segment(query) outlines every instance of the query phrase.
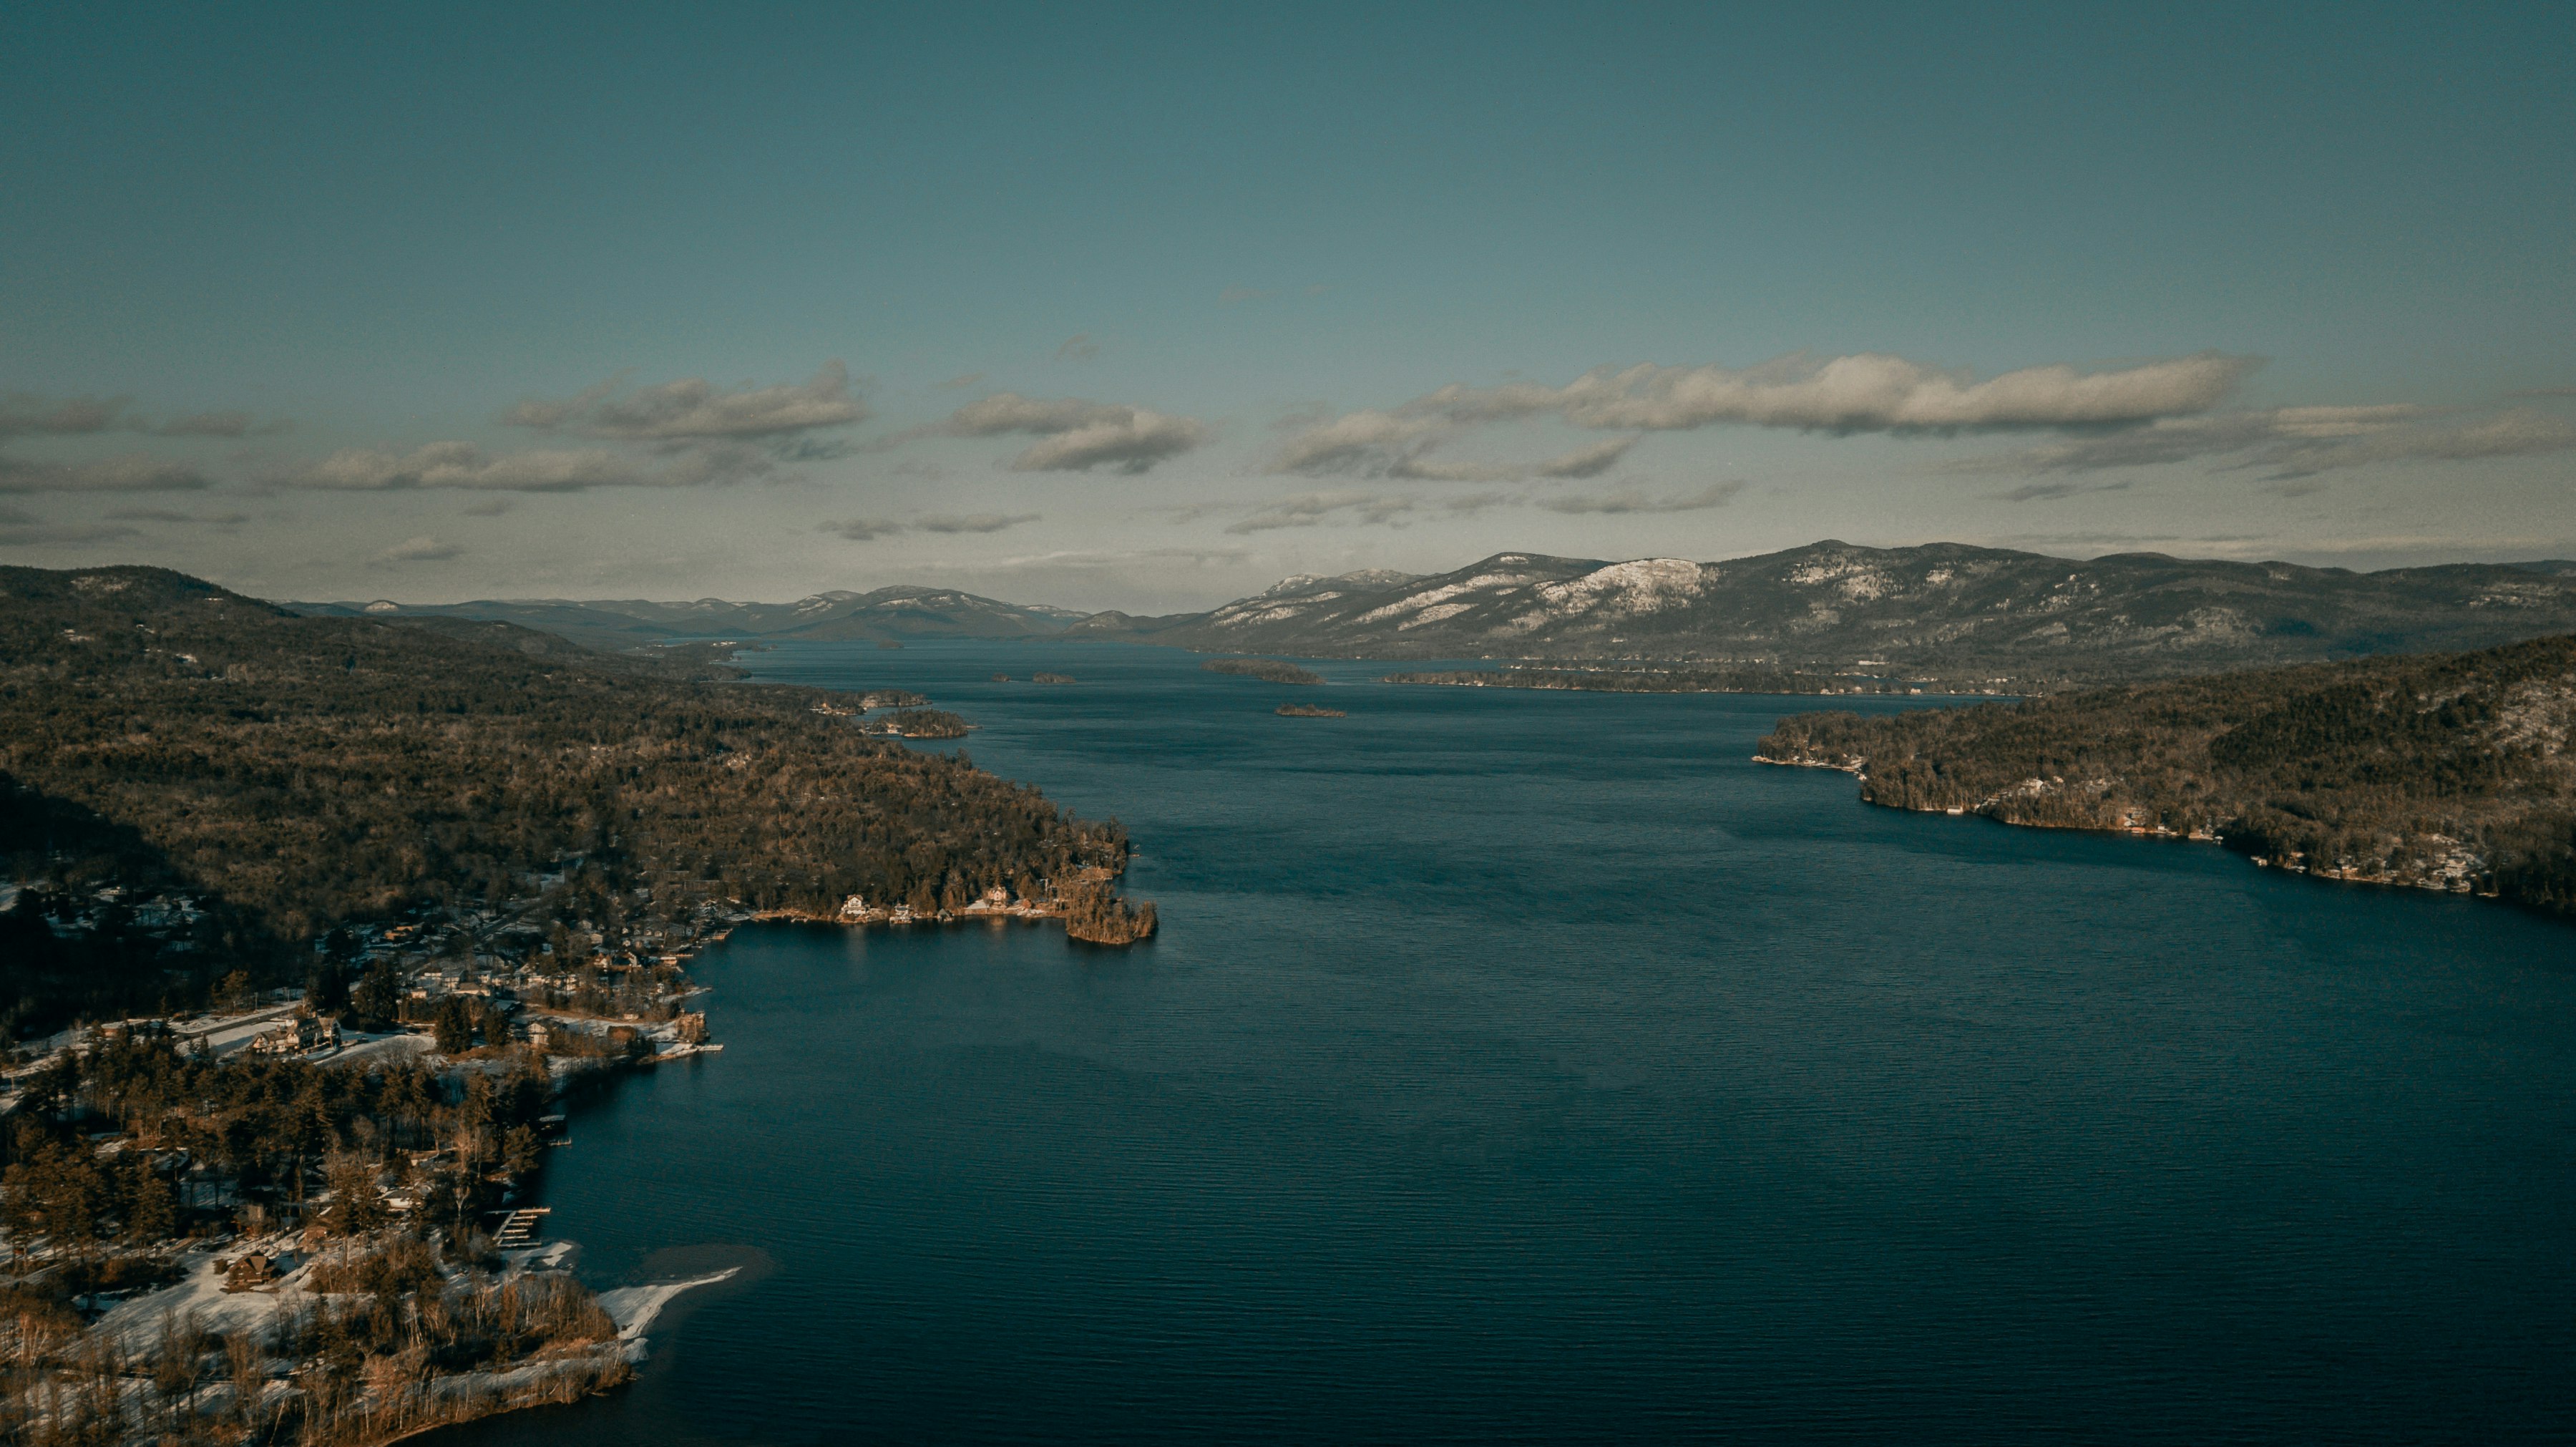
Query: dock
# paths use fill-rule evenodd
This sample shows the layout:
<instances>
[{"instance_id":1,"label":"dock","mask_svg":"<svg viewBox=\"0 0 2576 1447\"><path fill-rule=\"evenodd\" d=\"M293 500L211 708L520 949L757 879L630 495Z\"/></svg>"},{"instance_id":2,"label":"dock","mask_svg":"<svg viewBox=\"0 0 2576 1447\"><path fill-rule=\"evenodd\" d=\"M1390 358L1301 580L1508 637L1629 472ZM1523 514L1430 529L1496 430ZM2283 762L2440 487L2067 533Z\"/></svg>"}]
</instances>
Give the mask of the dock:
<instances>
[{"instance_id":1,"label":"dock","mask_svg":"<svg viewBox=\"0 0 2576 1447\"><path fill-rule=\"evenodd\" d=\"M515 1208L506 1213L494 1237L494 1244L497 1249L508 1250L527 1248L537 1245L543 1218L551 1213L548 1207Z\"/></svg>"}]
</instances>

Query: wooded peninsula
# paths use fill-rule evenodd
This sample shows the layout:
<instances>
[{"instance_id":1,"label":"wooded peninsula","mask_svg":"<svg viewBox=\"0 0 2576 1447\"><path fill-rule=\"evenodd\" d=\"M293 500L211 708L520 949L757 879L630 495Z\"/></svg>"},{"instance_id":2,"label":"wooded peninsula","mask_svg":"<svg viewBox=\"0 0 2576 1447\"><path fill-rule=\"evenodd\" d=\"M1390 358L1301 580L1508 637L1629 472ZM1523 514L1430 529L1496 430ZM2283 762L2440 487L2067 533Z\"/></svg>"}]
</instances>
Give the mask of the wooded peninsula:
<instances>
[{"instance_id":1,"label":"wooded peninsula","mask_svg":"<svg viewBox=\"0 0 2576 1447\"><path fill-rule=\"evenodd\" d=\"M66 1012L197 1006L218 976L241 967L263 981L301 975L295 951L345 922L392 919L413 905L489 906L524 895L538 876L571 866L572 911L594 918L684 918L705 904L831 914L852 894L908 904L917 916L956 910L997 888L1034 901L1089 871L1124 872L1129 847L1121 825L1075 819L1031 789L982 773L964 756L940 757L862 736L845 693L738 681L690 664L598 654L513 626L439 619L441 627L302 616L160 569L114 568L65 573L0 568L0 775L0 831L33 893L96 888L109 877L188 882L205 917L197 951L80 970L76 999L12 963L0 969L0 1026L56 1023ZM21 934L46 911L38 899L11 910Z\"/></svg>"},{"instance_id":2,"label":"wooded peninsula","mask_svg":"<svg viewBox=\"0 0 2576 1447\"><path fill-rule=\"evenodd\" d=\"M1884 714L1822 713L1784 718L1756 749L1763 762L1847 770L1860 776L1862 800L1895 808L1982 814L2008 823L2219 839L2270 866L2336 879L2491 895L2558 913L2576 913L2576 762L2567 751L2576 722L2576 637L2551 637L2477 652L2384 657L2111 688L2012 703Z\"/></svg>"},{"instance_id":3,"label":"wooded peninsula","mask_svg":"<svg viewBox=\"0 0 2576 1447\"><path fill-rule=\"evenodd\" d=\"M713 1051L684 962L740 923L768 916L853 924L1050 919L1075 939L1118 946L1152 934L1155 910L1116 897L1129 846L1118 823L1078 820L1028 788L861 731L881 706L914 737L964 723L899 690L860 695L741 681L705 646L604 655L513 625L455 618L307 617L161 569L0 570L0 1114L0 1211L12 1269L0 1289L0 1438L31 1443L372 1443L513 1406L569 1399L625 1380L668 1285L594 1295L568 1272L569 1244L542 1241L528 1195L562 1119L553 1103L578 1082Z\"/></svg>"}]
</instances>

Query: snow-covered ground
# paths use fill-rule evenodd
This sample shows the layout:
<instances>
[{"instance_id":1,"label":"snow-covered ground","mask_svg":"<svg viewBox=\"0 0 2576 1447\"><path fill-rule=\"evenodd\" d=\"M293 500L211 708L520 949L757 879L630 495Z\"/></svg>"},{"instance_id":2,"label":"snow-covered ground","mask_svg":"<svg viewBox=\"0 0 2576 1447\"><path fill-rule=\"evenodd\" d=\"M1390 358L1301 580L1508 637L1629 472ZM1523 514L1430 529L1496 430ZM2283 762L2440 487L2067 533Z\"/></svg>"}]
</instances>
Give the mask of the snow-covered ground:
<instances>
[{"instance_id":1,"label":"snow-covered ground","mask_svg":"<svg viewBox=\"0 0 2576 1447\"><path fill-rule=\"evenodd\" d=\"M290 1234L233 1241L220 1251L203 1247L182 1252L177 1260L185 1274L178 1283L119 1303L102 1317L96 1330L113 1335L128 1354L146 1350L159 1338L165 1317L185 1322L193 1313L202 1329L219 1335L263 1326L279 1311L309 1304L314 1299L301 1286L311 1269L309 1260L279 1279L256 1289L225 1292L226 1273L218 1263L255 1251L273 1255L294 1252L296 1238Z\"/></svg>"},{"instance_id":2,"label":"snow-covered ground","mask_svg":"<svg viewBox=\"0 0 2576 1447\"><path fill-rule=\"evenodd\" d=\"M688 1290L720 1283L737 1275L742 1268L734 1267L700 1277L617 1288L599 1294L599 1301L619 1327L621 1340L640 1343L644 1334L668 1303Z\"/></svg>"}]
</instances>

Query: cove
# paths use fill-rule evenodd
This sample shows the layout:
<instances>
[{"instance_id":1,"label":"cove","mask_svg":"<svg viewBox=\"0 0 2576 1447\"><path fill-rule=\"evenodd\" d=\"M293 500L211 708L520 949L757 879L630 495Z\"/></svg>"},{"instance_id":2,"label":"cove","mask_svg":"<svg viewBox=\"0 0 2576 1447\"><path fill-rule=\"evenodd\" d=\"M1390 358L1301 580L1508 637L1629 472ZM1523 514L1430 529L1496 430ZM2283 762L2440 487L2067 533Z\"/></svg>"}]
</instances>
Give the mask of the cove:
<instances>
[{"instance_id":1,"label":"cove","mask_svg":"<svg viewBox=\"0 0 2576 1447\"><path fill-rule=\"evenodd\" d=\"M1134 832L1130 896L1160 904L1162 935L1133 951L1090 950L1041 925L903 931L754 926L697 963L723 1055L636 1079L579 1109L545 1180L551 1230L584 1243L585 1275L613 1285L664 1252L756 1251L765 1271L676 1307L641 1383L624 1395L439 1434L463 1442L2152 1441L2491 1441L2563 1438L2576 1397L2576 929L2495 904L2283 878L2216 849L1866 809L1845 776L1752 765L1752 741L1807 699L1562 694L1379 686L1386 665L1307 661L1329 684L1304 690L1208 674L1171 649L1043 644L785 647L743 658L763 678L920 691L982 726L962 744L981 765ZM1344 719L1279 718L1282 701L1347 709Z\"/></svg>"}]
</instances>

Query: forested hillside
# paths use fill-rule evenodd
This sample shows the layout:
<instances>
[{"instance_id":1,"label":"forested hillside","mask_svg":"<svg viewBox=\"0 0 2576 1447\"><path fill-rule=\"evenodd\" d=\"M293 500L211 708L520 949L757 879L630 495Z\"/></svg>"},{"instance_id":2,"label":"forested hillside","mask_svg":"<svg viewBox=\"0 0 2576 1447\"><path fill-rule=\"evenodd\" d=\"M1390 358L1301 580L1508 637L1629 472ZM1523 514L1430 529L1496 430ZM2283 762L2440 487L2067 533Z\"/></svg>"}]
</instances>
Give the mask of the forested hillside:
<instances>
[{"instance_id":1,"label":"forested hillside","mask_svg":"<svg viewBox=\"0 0 2576 1447\"><path fill-rule=\"evenodd\" d=\"M1881 549L1827 541L1781 552L1709 563L1672 558L1610 561L1508 552L1435 577L1369 572L1327 578L1300 576L1207 613L1145 620L1105 614L1072 626L1065 636L1152 641L1201 649L1324 657L1633 660L1875 676L2018 693L2381 654L2486 647L2576 629L2576 584L2555 564L2446 566L2373 572L2135 554L2079 560L1951 543Z\"/></svg>"},{"instance_id":2,"label":"forested hillside","mask_svg":"<svg viewBox=\"0 0 2576 1447\"><path fill-rule=\"evenodd\" d=\"M413 626L363 618L306 618L161 569L112 568L70 572L0 568L0 759L12 877L36 889L85 888L118 871L157 871L220 903L216 918L247 950L307 940L346 920L386 918L414 903L465 905L529 894L540 875L569 876L592 919L680 914L709 899L758 908L830 909L852 891L929 908L957 905L998 884L1030 896L1044 879L1125 866L1123 830L1070 818L1037 793L952 760L862 736L840 695L692 676L688 667L605 658L505 624Z\"/></svg>"},{"instance_id":3,"label":"forested hillside","mask_svg":"<svg viewBox=\"0 0 2576 1447\"><path fill-rule=\"evenodd\" d=\"M1770 762L1853 769L1864 800L1897 808L1980 813L2017 824L2223 836L2270 864L2341 878L2489 893L2560 912L2576 912L2576 761L2567 747L2576 722L2576 638L2555 637L2471 653L2398 657L2232 674L1959 709L1922 710L1872 718L1832 712L1784 718L1756 753Z\"/></svg>"}]
</instances>

